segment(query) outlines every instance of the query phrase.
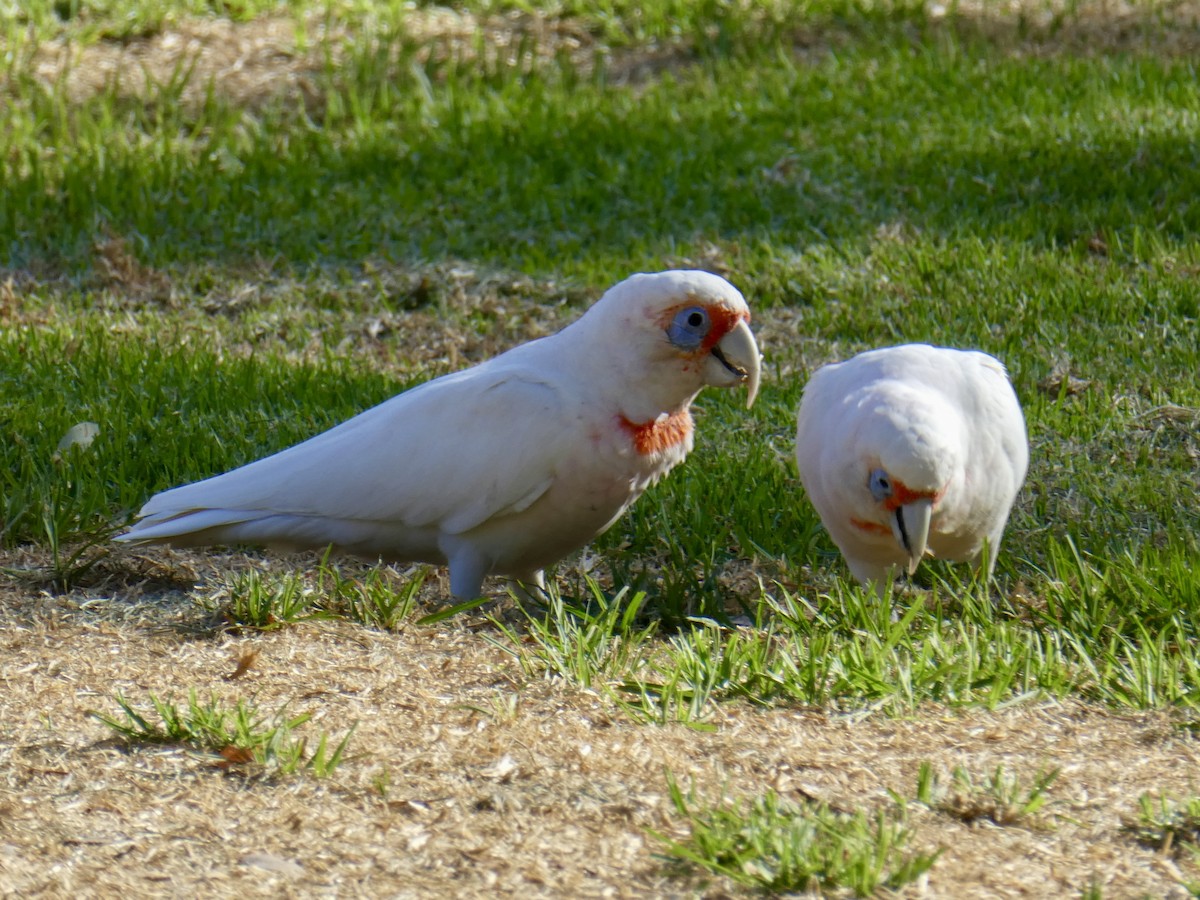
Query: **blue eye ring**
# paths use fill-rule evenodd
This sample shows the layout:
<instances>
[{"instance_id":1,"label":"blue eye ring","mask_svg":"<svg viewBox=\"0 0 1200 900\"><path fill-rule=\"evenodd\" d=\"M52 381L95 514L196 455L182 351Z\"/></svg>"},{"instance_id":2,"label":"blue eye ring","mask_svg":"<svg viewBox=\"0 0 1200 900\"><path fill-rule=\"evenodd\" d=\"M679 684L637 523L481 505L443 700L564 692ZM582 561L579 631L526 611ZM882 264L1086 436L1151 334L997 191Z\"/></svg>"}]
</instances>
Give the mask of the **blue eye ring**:
<instances>
[{"instance_id":1,"label":"blue eye ring","mask_svg":"<svg viewBox=\"0 0 1200 900\"><path fill-rule=\"evenodd\" d=\"M712 327L711 318L707 309L700 306L692 306L680 310L674 317L666 332L669 340L674 345L686 350L695 350L702 344Z\"/></svg>"},{"instance_id":2,"label":"blue eye ring","mask_svg":"<svg viewBox=\"0 0 1200 900\"><path fill-rule=\"evenodd\" d=\"M876 468L870 472L868 482L869 490L876 501L881 502L892 496L893 488L889 477L886 471L881 468Z\"/></svg>"}]
</instances>

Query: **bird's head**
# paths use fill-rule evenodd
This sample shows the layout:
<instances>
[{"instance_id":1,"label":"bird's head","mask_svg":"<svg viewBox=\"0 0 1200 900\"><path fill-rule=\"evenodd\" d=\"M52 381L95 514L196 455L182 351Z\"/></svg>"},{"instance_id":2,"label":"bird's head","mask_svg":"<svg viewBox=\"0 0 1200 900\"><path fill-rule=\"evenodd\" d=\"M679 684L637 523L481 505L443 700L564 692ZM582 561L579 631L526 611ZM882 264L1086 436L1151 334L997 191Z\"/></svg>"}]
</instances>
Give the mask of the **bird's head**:
<instances>
[{"instance_id":1,"label":"bird's head","mask_svg":"<svg viewBox=\"0 0 1200 900\"><path fill-rule=\"evenodd\" d=\"M859 452L850 462L852 469L846 474L852 483L857 483L853 524L859 530L892 536L911 576L927 552L930 530L940 506L961 467L960 455L963 444L956 427L956 417L939 415L937 410L906 403L900 397L897 402L881 403L872 413L859 435Z\"/></svg>"},{"instance_id":2,"label":"bird's head","mask_svg":"<svg viewBox=\"0 0 1200 900\"><path fill-rule=\"evenodd\" d=\"M609 289L579 322L593 346L603 349L604 365L637 386L622 398L623 413L635 423L685 407L704 386L748 388L747 406L754 404L760 380L761 357L749 325L750 311L743 296L731 283L716 275L698 270L674 270L632 276Z\"/></svg>"}]
</instances>

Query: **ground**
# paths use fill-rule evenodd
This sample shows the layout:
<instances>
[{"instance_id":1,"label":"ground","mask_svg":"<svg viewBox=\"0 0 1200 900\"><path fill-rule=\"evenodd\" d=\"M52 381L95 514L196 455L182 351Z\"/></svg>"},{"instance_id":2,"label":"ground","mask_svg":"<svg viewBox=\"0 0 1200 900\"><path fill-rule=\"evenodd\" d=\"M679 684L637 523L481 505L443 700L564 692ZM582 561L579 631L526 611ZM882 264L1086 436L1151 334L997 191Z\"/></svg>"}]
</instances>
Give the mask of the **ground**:
<instances>
[{"instance_id":1,"label":"ground","mask_svg":"<svg viewBox=\"0 0 1200 900\"><path fill-rule=\"evenodd\" d=\"M0 553L0 896L428 896L731 897L752 893L731 880L680 867L665 851L689 832L668 795L671 777L709 804L775 791L784 798L848 811L893 809L904 798L915 850L940 853L929 873L894 892L899 897L1186 897L1197 868L1187 850L1153 845L1137 827L1141 795L1196 796L1200 766L1194 711L1117 709L1079 698L1014 697L993 708L922 703L907 711L734 702L715 704L697 727L640 723L601 692L526 667L504 626L522 622L510 601L428 625L415 620L446 603L446 572L431 570L414 615L392 631L326 618L265 630L236 627L218 612L232 572L313 570L319 561L239 552L112 548L95 569L63 591L42 576L53 568L50 549L25 541ZM375 271L390 299L414 297L413 309L366 312L368 301L348 300L343 323L299 307L251 328L206 324L284 295L354 290L312 277L290 285L269 260L241 261L202 297L186 296L169 271L142 266L122 236L98 234L86 287L111 304L113 320L136 336L162 312L224 358L246 358L277 337L289 362L319 360L333 342L324 329L345 331L338 350L401 380L451 371L572 320L583 292L545 281L477 273L454 261ZM34 51L33 71L78 104L102 89L115 72L136 72L121 87L135 100L149 81L168 82L185 52L198 68L179 102L201 106L209 76L237 104L253 108L296 96L319 111L322 73L349 38L317 15L300 32L282 13L247 20L185 18L139 33L77 46L48 40ZM150 694L183 702L188 693L311 716L302 731L340 739L352 727L348 758L328 776L271 773L192 746L126 742L95 715L118 716L118 695L144 709ZM689 47L666 43L610 47L569 18L510 12L483 16L424 6L409 18L413 38L450 55L488 51L512 64L526 34L546 60L564 54L584 73L605 53L612 79L634 84L693 61ZM1032 24L1052 37L1019 45L1025 55L1156 50L1184 57L1197 46L1196 30L1175 29L1161 46L1131 4L1095 4L1057 28L1053 4L1028 4ZM1000 767L1024 777L1057 769L1043 808L1006 818L975 797L929 805L914 801L923 763L948 781L958 768L980 781ZM15 328L60 327L71 306L22 303L26 293L66 291L70 276L30 266L0 279L0 323ZM755 314L754 328L764 346L794 345L772 359L771 378L790 379L812 369L814 349L796 338L807 311L779 305ZM1158 427L1195 447L1195 411L1136 396ZM961 4L955 10L984 30L1017 29L1010 5ZM734 590L796 574L777 562L722 572ZM1049 395L1084 393L1090 384L1066 366L1041 387ZM715 247L667 262L729 272L735 265ZM836 49L839 33L793 35L797 55ZM480 332L438 314L448 309L492 323ZM879 243L903 244L906 225L879 226ZM812 563L822 588L833 583L836 563ZM764 177L791 178L786 157ZM1173 14L1195 20L1194 4L1178 3ZM572 558L559 574L570 582L581 563ZM379 339L403 329L403 348ZM432 290L441 300L434 310L421 299Z\"/></svg>"},{"instance_id":2,"label":"ground","mask_svg":"<svg viewBox=\"0 0 1200 900\"><path fill-rule=\"evenodd\" d=\"M244 635L220 626L198 601L207 581L248 562L234 556L140 551L117 558L108 584L60 596L7 583L3 603L0 720L6 724L0 749L0 888L14 896L127 894L441 896L728 896L740 892L729 883L676 878L654 834L683 836L667 797L667 771L708 799L776 791L786 798L817 799L844 810L882 808L892 792L912 798L922 761L945 773L961 766L981 777L1000 765L1014 772L1060 769L1044 812L1017 827L925 809L914 812L918 848L942 850L934 869L898 897L1070 897L1095 884L1106 897L1187 896L1172 856L1138 844L1129 831L1142 792L1193 793L1200 747L1175 713L1119 713L1079 702L1030 702L991 712L925 707L903 718L796 708L719 707L711 730L637 724L593 692L523 674L494 625L482 618L382 632L347 623L321 622ZM262 780L223 768L222 758L175 746L129 748L90 713L117 713L113 696L180 695L183 684L224 699L251 698L262 709L315 713L310 727L338 732L356 722L350 759L329 779ZM248 650L256 654L248 671L230 679Z\"/></svg>"}]
</instances>

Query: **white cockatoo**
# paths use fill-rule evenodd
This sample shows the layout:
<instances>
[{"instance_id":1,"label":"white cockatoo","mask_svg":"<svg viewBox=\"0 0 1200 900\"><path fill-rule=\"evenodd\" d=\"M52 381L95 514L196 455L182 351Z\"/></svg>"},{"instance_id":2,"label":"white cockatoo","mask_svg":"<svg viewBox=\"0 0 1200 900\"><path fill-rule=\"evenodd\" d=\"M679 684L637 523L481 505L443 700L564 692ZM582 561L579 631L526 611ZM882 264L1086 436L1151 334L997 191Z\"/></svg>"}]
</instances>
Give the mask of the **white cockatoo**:
<instances>
[{"instance_id":1,"label":"white cockatoo","mask_svg":"<svg viewBox=\"0 0 1200 900\"><path fill-rule=\"evenodd\" d=\"M642 492L683 460L694 444L690 403L704 386L747 386L750 406L759 386L761 357L749 327L750 311L741 293L723 278L700 270L635 275L609 289L582 317L558 333L521 345L479 365L420 385L302 443L219 476L159 493L140 510L141 520L116 540L193 546L220 543L256 544L286 550L325 548L374 560L449 564L451 594L460 599L480 596L485 576L502 574L524 584L544 587L542 570L607 530Z\"/></svg>"},{"instance_id":2,"label":"white cockatoo","mask_svg":"<svg viewBox=\"0 0 1200 900\"><path fill-rule=\"evenodd\" d=\"M881 591L897 566L912 574L926 554L953 561L969 561L978 568L986 557L990 577L1002 534L1028 465L1028 444L1022 411L1003 364L986 353L912 344L864 352L844 362L826 365L813 374L805 388L798 415L796 453L801 480L822 521L859 582Z\"/></svg>"}]
</instances>

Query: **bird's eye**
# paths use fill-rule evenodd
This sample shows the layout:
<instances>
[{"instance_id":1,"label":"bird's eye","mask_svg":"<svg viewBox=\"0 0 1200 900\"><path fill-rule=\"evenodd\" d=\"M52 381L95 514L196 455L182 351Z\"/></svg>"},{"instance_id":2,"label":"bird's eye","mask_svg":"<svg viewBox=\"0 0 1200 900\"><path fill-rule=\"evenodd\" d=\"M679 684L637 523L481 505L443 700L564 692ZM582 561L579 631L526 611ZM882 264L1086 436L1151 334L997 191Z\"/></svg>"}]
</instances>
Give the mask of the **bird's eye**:
<instances>
[{"instance_id":1,"label":"bird's eye","mask_svg":"<svg viewBox=\"0 0 1200 900\"><path fill-rule=\"evenodd\" d=\"M702 307L689 307L678 312L675 316L667 330L668 337L672 344L687 350L693 350L700 346L710 329L711 323L708 311Z\"/></svg>"},{"instance_id":2,"label":"bird's eye","mask_svg":"<svg viewBox=\"0 0 1200 900\"><path fill-rule=\"evenodd\" d=\"M883 469L875 469L870 473L868 485L874 499L881 502L891 496L892 492L892 487L887 474Z\"/></svg>"}]
</instances>

